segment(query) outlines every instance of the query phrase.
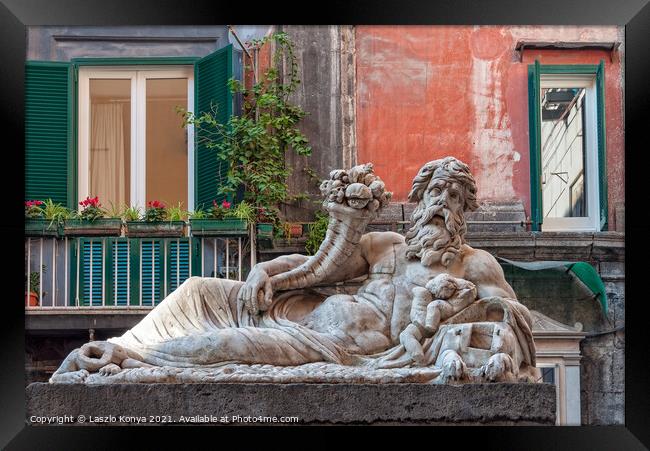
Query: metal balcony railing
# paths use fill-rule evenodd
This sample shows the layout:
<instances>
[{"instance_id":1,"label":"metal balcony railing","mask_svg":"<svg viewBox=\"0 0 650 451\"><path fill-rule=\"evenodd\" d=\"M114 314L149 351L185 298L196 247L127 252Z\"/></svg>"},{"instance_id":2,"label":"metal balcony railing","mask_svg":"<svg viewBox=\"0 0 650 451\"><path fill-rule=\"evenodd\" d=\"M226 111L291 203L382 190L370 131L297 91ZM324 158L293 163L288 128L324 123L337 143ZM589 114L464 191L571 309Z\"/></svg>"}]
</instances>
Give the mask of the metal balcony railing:
<instances>
[{"instance_id":1,"label":"metal balcony railing","mask_svg":"<svg viewBox=\"0 0 650 451\"><path fill-rule=\"evenodd\" d=\"M249 236L160 238L98 237L66 237L61 238L47 237L25 237L25 309L71 309L101 307L154 307L191 276L214 277L244 281L255 259L251 246L252 241ZM30 294L33 290L37 294L37 305L30 305Z\"/></svg>"}]
</instances>

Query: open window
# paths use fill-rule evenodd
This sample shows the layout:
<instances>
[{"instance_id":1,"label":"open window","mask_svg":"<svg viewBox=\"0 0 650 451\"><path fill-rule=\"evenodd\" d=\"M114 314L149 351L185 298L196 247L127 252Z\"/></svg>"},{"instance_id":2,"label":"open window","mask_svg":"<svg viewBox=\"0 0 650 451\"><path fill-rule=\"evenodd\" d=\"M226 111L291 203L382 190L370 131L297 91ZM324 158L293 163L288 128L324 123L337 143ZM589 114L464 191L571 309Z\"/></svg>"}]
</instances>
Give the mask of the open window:
<instances>
[{"instance_id":1,"label":"open window","mask_svg":"<svg viewBox=\"0 0 650 451\"><path fill-rule=\"evenodd\" d=\"M219 188L225 181L227 166L214 149L204 147L191 128L182 129L182 116L175 110L179 107L199 114L216 108L218 121L225 123L234 112L233 97L228 87L228 80L233 77L241 79L241 55L229 45L204 57L134 58L82 58L67 62L27 61L25 86L26 130L26 199L50 199L74 209L81 198L99 196L104 206L125 204L142 207L150 200L160 200L169 205L180 203L190 210L211 205L213 199L220 200Z\"/></svg>"},{"instance_id":2,"label":"open window","mask_svg":"<svg viewBox=\"0 0 650 451\"><path fill-rule=\"evenodd\" d=\"M529 67L529 92L531 172L531 204L533 229L539 231L598 231L607 229L607 200L604 116L604 61L599 65L541 65L537 62Z\"/></svg>"},{"instance_id":3,"label":"open window","mask_svg":"<svg viewBox=\"0 0 650 451\"><path fill-rule=\"evenodd\" d=\"M169 205L193 205L192 192L193 173L188 162L194 151L193 144L182 124L177 108L194 111L193 71L191 67L162 67L125 66L108 68L84 67L79 69L78 173L78 201L88 196L98 196L104 204L125 205L144 207L147 200L158 199Z\"/></svg>"}]
</instances>

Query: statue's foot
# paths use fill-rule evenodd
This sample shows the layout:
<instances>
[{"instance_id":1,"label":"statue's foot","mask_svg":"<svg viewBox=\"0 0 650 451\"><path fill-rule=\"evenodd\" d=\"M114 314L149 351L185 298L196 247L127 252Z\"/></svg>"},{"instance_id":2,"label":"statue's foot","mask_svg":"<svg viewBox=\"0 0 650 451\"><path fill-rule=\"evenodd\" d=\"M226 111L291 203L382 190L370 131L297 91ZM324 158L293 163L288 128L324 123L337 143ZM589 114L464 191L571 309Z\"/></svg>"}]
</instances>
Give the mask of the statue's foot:
<instances>
[{"instance_id":1,"label":"statue's foot","mask_svg":"<svg viewBox=\"0 0 650 451\"><path fill-rule=\"evenodd\" d=\"M51 383L67 383L71 384L76 383L84 383L85 379L88 377L89 373L87 370L83 369L82 370L67 372L65 373L53 374L49 381Z\"/></svg>"},{"instance_id":2,"label":"statue's foot","mask_svg":"<svg viewBox=\"0 0 650 451\"><path fill-rule=\"evenodd\" d=\"M491 382L515 382L517 379L515 372L515 365L511 356L504 353L497 353L490 357L485 365L481 369L481 374L484 379Z\"/></svg>"},{"instance_id":3,"label":"statue's foot","mask_svg":"<svg viewBox=\"0 0 650 451\"><path fill-rule=\"evenodd\" d=\"M122 371L121 367L113 363L111 363L99 369L98 373L102 376L109 376L114 375Z\"/></svg>"},{"instance_id":4,"label":"statue's foot","mask_svg":"<svg viewBox=\"0 0 650 451\"><path fill-rule=\"evenodd\" d=\"M452 350L447 350L443 352L442 361L442 378L445 383L452 381L458 381L464 377L467 372L467 368L465 364L458 353Z\"/></svg>"}]
</instances>

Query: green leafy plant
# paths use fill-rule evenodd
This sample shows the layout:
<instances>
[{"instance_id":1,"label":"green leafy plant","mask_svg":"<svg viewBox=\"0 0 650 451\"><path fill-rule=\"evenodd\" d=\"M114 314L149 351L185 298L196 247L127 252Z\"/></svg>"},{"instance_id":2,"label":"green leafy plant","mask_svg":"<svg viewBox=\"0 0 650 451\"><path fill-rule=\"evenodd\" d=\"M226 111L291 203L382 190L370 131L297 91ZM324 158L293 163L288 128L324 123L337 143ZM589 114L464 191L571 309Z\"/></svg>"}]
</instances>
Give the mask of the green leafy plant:
<instances>
[{"instance_id":1,"label":"green leafy plant","mask_svg":"<svg viewBox=\"0 0 650 451\"><path fill-rule=\"evenodd\" d=\"M25 217L31 219L36 219L44 217L44 202L39 200L31 200L29 201L25 201Z\"/></svg>"},{"instance_id":2,"label":"green leafy plant","mask_svg":"<svg viewBox=\"0 0 650 451\"><path fill-rule=\"evenodd\" d=\"M100 203L98 197L92 198L88 197L84 200L79 202L79 205L83 207L82 211L78 213L77 218L84 220L93 221L97 219L102 218L106 215L106 211L102 208Z\"/></svg>"},{"instance_id":3,"label":"green leafy plant","mask_svg":"<svg viewBox=\"0 0 650 451\"><path fill-rule=\"evenodd\" d=\"M112 201L109 201L110 206L111 207L105 210L106 217L111 218L121 218L123 213L124 209L129 208L125 206L115 206Z\"/></svg>"},{"instance_id":4,"label":"green leafy plant","mask_svg":"<svg viewBox=\"0 0 650 451\"><path fill-rule=\"evenodd\" d=\"M282 236L282 222L280 218L280 213L278 209L274 207L260 207L256 209L256 223L269 223L273 224L274 236Z\"/></svg>"},{"instance_id":5,"label":"green leafy plant","mask_svg":"<svg viewBox=\"0 0 650 451\"><path fill-rule=\"evenodd\" d=\"M291 244L292 240L292 233L291 235L292 224L289 222L284 221L280 221L278 233L277 232L276 236L283 238L287 241L287 244Z\"/></svg>"},{"instance_id":6,"label":"green leafy plant","mask_svg":"<svg viewBox=\"0 0 650 451\"><path fill-rule=\"evenodd\" d=\"M40 294L40 273L37 271L31 271L29 277L29 290L31 293ZM46 270L46 265L42 264L41 267L42 273L45 274ZM47 293L43 292L43 296Z\"/></svg>"},{"instance_id":7,"label":"green leafy plant","mask_svg":"<svg viewBox=\"0 0 650 451\"><path fill-rule=\"evenodd\" d=\"M167 216L170 221L184 221L188 218L189 212L182 208L182 204L180 201L176 206L172 206L167 208Z\"/></svg>"},{"instance_id":8,"label":"green leafy plant","mask_svg":"<svg viewBox=\"0 0 650 451\"><path fill-rule=\"evenodd\" d=\"M44 202L43 209L43 215L45 219L50 221L50 226L55 222L60 224L64 221L73 217L73 213L69 209L62 205L58 203L54 203L52 199L48 199Z\"/></svg>"},{"instance_id":9,"label":"green leafy plant","mask_svg":"<svg viewBox=\"0 0 650 451\"><path fill-rule=\"evenodd\" d=\"M246 221L248 223L254 223L256 218L256 212L253 206L246 201L242 201L234 208L229 211L228 216L236 218L240 220Z\"/></svg>"},{"instance_id":10,"label":"green leafy plant","mask_svg":"<svg viewBox=\"0 0 650 451\"><path fill-rule=\"evenodd\" d=\"M197 209L189 214L189 218L192 219L206 219L208 218L208 214L205 210L201 209Z\"/></svg>"},{"instance_id":11,"label":"green leafy plant","mask_svg":"<svg viewBox=\"0 0 650 451\"><path fill-rule=\"evenodd\" d=\"M141 210L137 207L133 206L129 207L130 206L125 206L120 216L126 221L138 221L141 219L142 215Z\"/></svg>"},{"instance_id":12,"label":"green leafy plant","mask_svg":"<svg viewBox=\"0 0 650 451\"><path fill-rule=\"evenodd\" d=\"M318 250L326 235L329 221L329 216L325 213L321 211L316 212L315 222L309 225L308 230L307 239L305 245L306 252L310 255L314 255Z\"/></svg>"},{"instance_id":13,"label":"green leafy plant","mask_svg":"<svg viewBox=\"0 0 650 451\"><path fill-rule=\"evenodd\" d=\"M307 139L298 128L298 123L306 114L302 109L290 103L289 98L300 83L298 65L291 41L286 33L277 33L259 40L250 41L250 48L258 48L271 41L276 45L272 63L258 82L248 89L238 80L229 79L229 89L235 94L241 94L244 100L242 116L231 116L225 124L217 120L217 106L212 105L211 110L199 116L179 109L184 116L184 125L195 125L199 141L208 148L218 151L218 156L227 164L229 169L220 189L220 194L231 195L243 186L245 200L256 209L271 211L288 198L287 180L292 171L285 163L285 152L294 152L299 155L310 155L312 151ZM280 74L280 67L284 68L284 74ZM276 217L272 222L277 223Z\"/></svg>"},{"instance_id":14,"label":"green leafy plant","mask_svg":"<svg viewBox=\"0 0 650 451\"><path fill-rule=\"evenodd\" d=\"M40 290L40 273L36 271L32 271L34 272L30 272L30 288L29 286L30 292L38 294Z\"/></svg>"},{"instance_id":15,"label":"green leafy plant","mask_svg":"<svg viewBox=\"0 0 650 451\"><path fill-rule=\"evenodd\" d=\"M155 200L147 202L147 207L144 214L144 221L149 222L165 221L167 219L168 213L166 206L160 201Z\"/></svg>"},{"instance_id":16,"label":"green leafy plant","mask_svg":"<svg viewBox=\"0 0 650 451\"><path fill-rule=\"evenodd\" d=\"M278 230L275 236L280 238L284 238L289 241L290 241L291 238L290 233L290 224L287 222L281 220L279 225Z\"/></svg>"}]
</instances>

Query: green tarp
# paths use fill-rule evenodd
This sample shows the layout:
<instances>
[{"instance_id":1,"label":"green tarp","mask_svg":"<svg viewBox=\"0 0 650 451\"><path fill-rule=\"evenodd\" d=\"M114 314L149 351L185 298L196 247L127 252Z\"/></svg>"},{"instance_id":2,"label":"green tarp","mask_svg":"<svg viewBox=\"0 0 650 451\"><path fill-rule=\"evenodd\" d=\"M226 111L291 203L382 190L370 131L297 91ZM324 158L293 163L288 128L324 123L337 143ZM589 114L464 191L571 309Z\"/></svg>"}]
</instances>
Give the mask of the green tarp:
<instances>
[{"instance_id":1,"label":"green tarp","mask_svg":"<svg viewBox=\"0 0 650 451\"><path fill-rule=\"evenodd\" d=\"M594 294L594 298L598 298L603 311L607 316L608 310L608 306L604 283L595 269L589 263L583 262L557 261L546 261L524 262L519 262L500 257L496 257L501 260L519 268L533 271L563 267L567 269L571 274L589 290Z\"/></svg>"}]
</instances>

